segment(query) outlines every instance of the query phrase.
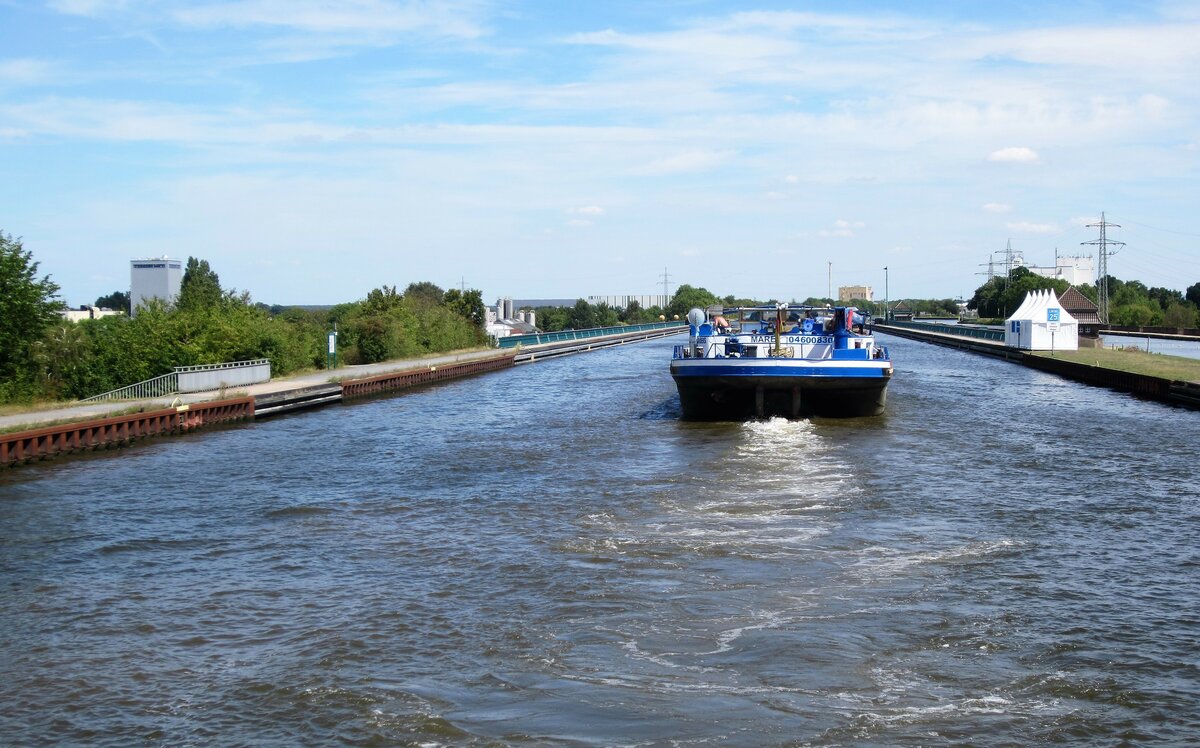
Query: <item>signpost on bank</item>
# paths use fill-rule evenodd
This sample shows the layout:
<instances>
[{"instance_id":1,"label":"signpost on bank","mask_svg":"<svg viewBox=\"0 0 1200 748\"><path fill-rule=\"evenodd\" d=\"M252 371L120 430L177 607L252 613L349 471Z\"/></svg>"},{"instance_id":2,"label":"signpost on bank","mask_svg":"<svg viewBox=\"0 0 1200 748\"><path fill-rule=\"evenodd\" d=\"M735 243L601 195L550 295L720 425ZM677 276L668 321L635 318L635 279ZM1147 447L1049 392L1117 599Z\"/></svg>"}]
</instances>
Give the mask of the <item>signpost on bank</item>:
<instances>
[{"instance_id":1,"label":"signpost on bank","mask_svg":"<svg viewBox=\"0 0 1200 748\"><path fill-rule=\"evenodd\" d=\"M335 322L332 330L328 334L327 363L327 369L331 370L337 367L337 326Z\"/></svg>"}]
</instances>

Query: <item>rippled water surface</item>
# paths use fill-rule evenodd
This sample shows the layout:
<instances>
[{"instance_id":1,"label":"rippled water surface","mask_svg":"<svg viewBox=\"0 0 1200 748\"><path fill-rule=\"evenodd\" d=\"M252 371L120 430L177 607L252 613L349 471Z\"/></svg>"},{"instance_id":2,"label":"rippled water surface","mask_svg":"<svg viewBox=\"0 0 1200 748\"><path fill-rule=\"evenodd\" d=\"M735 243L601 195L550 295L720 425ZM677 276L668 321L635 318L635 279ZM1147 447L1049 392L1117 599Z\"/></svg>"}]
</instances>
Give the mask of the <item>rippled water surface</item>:
<instances>
[{"instance_id":1,"label":"rippled water surface","mask_svg":"<svg viewBox=\"0 0 1200 748\"><path fill-rule=\"evenodd\" d=\"M872 420L682 424L667 365L673 338L554 360L389 398L140 445L122 452L30 466L0 475L0 736L9 744L84 743L111 745L304 744L851 745L1194 744L1200 732L1200 513L1196 483L1200 415L1069 382L1012 364L889 337L898 365L886 416Z\"/></svg>"}]
</instances>

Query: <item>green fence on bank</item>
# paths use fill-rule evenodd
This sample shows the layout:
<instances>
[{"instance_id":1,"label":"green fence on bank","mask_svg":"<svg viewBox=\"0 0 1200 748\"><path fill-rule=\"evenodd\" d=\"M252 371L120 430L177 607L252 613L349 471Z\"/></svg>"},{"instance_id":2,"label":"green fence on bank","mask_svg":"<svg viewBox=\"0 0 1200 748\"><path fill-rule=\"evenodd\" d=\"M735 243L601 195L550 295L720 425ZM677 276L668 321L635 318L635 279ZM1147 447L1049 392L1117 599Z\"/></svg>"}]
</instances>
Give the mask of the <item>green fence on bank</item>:
<instances>
[{"instance_id":1,"label":"green fence on bank","mask_svg":"<svg viewBox=\"0 0 1200 748\"><path fill-rule=\"evenodd\" d=\"M623 325L615 326L522 335L507 336L499 339L498 344L500 348L511 348L521 345L535 345L562 341L581 340L612 335L673 328L686 329L686 322L670 321L630 325Z\"/></svg>"}]
</instances>

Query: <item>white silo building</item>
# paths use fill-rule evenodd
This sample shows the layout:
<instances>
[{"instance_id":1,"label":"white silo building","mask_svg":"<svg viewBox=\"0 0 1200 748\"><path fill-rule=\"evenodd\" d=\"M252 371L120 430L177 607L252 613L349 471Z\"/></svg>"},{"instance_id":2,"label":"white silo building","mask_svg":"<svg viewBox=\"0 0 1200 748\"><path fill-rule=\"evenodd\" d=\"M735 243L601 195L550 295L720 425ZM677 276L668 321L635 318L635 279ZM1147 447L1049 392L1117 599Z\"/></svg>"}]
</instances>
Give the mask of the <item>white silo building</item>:
<instances>
[{"instance_id":1,"label":"white silo building","mask_svg":"<svg viewBox=\"0 0 1200 748\"><path fill-rule=\"evenodd\" d=\"M171 259L164 255L160 258L139 259L131 260L130 305L132 316L136 316L139 307L153 298L157 298L169 304L174 303L179 296L182 278L182 260Z\"/></svg>"}]
</instances>

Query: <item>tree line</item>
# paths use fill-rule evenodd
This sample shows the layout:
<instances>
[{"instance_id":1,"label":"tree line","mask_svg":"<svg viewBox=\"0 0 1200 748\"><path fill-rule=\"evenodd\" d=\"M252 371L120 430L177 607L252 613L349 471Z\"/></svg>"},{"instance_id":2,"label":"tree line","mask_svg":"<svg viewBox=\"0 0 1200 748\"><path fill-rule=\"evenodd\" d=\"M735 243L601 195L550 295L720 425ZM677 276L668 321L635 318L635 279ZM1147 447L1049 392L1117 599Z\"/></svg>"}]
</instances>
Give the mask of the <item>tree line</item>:
<instances>
[{"instance_id":1,"label":"tree line","mask_svg":"<svg viewBox=\"0 0 1200 748\"><path fill-rule=\"evenodd\" d=\"M1162 287L1148 287L1139 281L1123 281L1109 274L1107 281L1109 299L1108 322L1115 325L1148 326L1162 326L1186 328L1200 327L1200 282L1195 283L1182 292ZM1016 310L1029 291L1051 289L1061 296L1069 286L1068 282L1038 275L1023 267L1017 267L1009 277L995 277L981 285L968 303L968 308L977 310L982 318L1003 318ZM1075 287L1085 296L1094 302L1098 301L1098 290L1091 283Z\"/></svg>"},{"instance_id":2,"label":"tree line","mask_svg":"<svg viewBox=\"0 0 1200 748\"><path fill-rule=\"evenodd\" d=\"M643 323L684 318L691 308L754 306L777 304L777 299L759 300L728 295L720 297L705 288L681 283L667 308L653 307L644 310L635 300L627 308L611 307L604 303L594 305L581 298L571 307L538 307L534 309L538 326L545 331L553 331ZM954 299L941 299L917 299L893 300L893 306L902 303L916 314L936 316L959 316L958 302ZM828 298L810 297L799 303L814 306L853 306L871 315L883 316L884 303L859 299L843 302Z\"/></svg>"},{"instance_id":3,"label":"tree line","mask_svg":"<svg viewBox=\"0 0 1200 748\"><path fill-rule=\"evenodd\" d=\"M340 363L358 364L485 345L485 310L480 290L443 290L430 282L413 283L402 291L389 285L369 291L365 299L322 309L272 307L252 301L248 293L222 288L217 274L204 259L188 258L178 297L171 305L155 299L139 307L136 316L118 315L72 323L63 318L58 286L47 276L38 276L39 265L20 240L0 232L0 403L45 400L80 399L165 374L180 366L269 358L274 376L327 367L327 334L337 326ZM122 291L98 299L96 306L116 306L128 297Z\"/></svg>"}]
</instances>

